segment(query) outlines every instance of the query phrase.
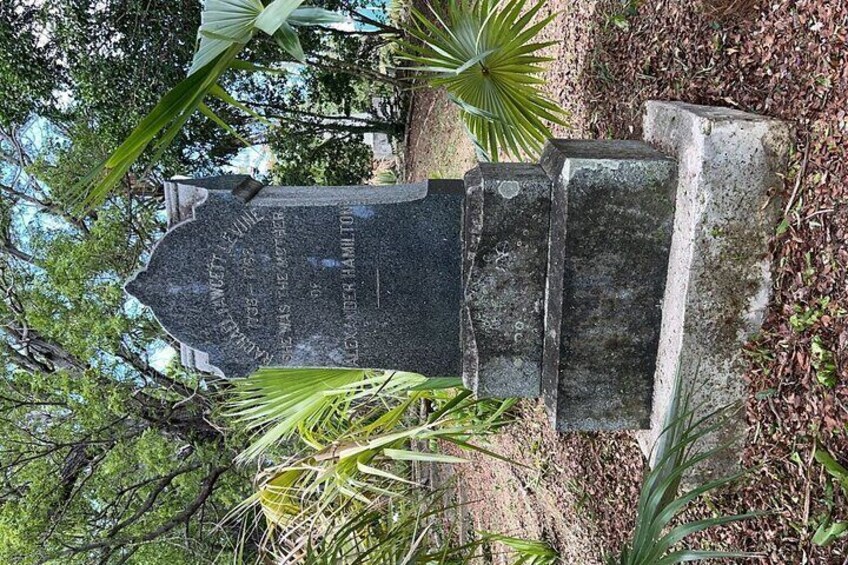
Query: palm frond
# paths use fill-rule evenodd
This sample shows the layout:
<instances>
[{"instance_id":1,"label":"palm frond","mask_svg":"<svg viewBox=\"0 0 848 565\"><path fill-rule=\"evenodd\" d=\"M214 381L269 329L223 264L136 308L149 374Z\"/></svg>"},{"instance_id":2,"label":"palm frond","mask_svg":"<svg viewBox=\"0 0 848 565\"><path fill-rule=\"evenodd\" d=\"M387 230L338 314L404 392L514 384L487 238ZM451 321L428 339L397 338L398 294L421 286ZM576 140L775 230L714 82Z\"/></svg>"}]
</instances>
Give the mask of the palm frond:
<instances>
[{"instance_id":1,"label":"palm frond","mask_svg":"<svg viewBox=\"0 0 848 565\"><path fill-rule=\"evenodd\" d=\"M309 452L265 473L256 495L245 501L245 506L259 504L269 522L279 529L303 529L317 516L402 495L412 482L406 474L411 463L446 464L464 463L464 458L431 450L423 451L413 446L452 443L462 450L473 450L500 457L470 443L471 438L483 437L501 426L510 403L474 399L464 390L445 400L424 422L413 423L412 407L417 407L422 398L435 400L443 395L445 380L436 381L434 390L423 389L420 375L397 373L379 373L356 370L323 370L323 384L317 384L316 370L294 370L295 376L309 381L306 386L298 379L280 380L282 375L267 371L247 378L254 381L253 385L237 384L234 416L245 425L269 425L272 430L284 419L290 431L316 427L310 432L323 439L335 435L331 442L311 444ZM383 400L394 397L395 402L378 402L374 409L363 413L358 410L357 401L374 398L376 393ZM329 431L316 431L326 425L327 417L345 422ZM303 425L291 424L299 418Z\"/></svg>"},{"instance_id":2,"label":"palm frond","mask_svg":"<svg viewBox=\"0 0 848 565\"><path fill-rule=\"evenodd\" d=\"M513 565L553 565L558 562L559 556L557 552L548 544L544 542L535 540L530 540L484 531L479 533L482 541L489 542L498 542L502 544L512 551L514 555Z\"/></svg>"},{"instance_id":3,"label":"palm frond","mask_svg":"<svg viewBox=\"0 0 848 565\"><path fill-rule=\"evenodd\" d=\"M449 0L445 19L433 10L434 22L417 10L412 9L413 25L409 32L414 41L401 41L402 52L398 56L411 64L410 70L420 73L432 87L445 87L450 99L459 106L464 124L480 153L489 160L497 161L501 152L518 159L523 153L535 158L551 134L545 122L566 125L564 111L542 93L539 87L544 82L538 75L544 71L542 64L549 59L534 54L551 44L532 41L556 15L550 15L533 24L533 19L543 5L542 1L527 9L525 0Z\"/></svg>"},{"instance_id":4,"label":"palm frond","mask_svg":"<svg viewBox=\"0 0 848 565\"><path fill-rule=\"evenodd\" d=\"M415 464L458 464L466 459L434 449L436 445L453 444L457 448L503 458L470 442L487 436L508 422L508 411L516 401L475 400L456 377L428 379L412 373L358 369L300 369L266 368L233 384L227 411L235 424L260 435L247 454L253 458L287 436L297 435L307 446L305 452L259 474L257 492L237 507L231 517L257 506L268 524L270 551L281 562L300 562L313 565L345 564L382 565L473 562L483 544L494 541L486 537L457 546L443 545L434 548L429 524L446 509L440 495L415 483L411 470ZM522 565L547 565L548 546L514 538L502 538ZM428 417L420 419L418 409L424 399L433 407Z\"/></svg>"},{"instance_id":5,"label":"palm frond","mask_svg":"<svg viewBox=\"0 0 848 565\"><path fill-rule=\"evenodd\" d=\"M285 555L289 560L308 565L418 565L430 564L461 565L480 562L484 546L492 542L495 534L485 534L465 543L452 542L455 532L446 531L441 543L435 544L434 523L441 520L443 515L458 510L461 506L444 502L449 496L446 488L432 490L410 489L401 499L379 501L364 508L334 516L320 535L310 531L305 543L289 542L288 546L301 545L306 547L299 555ZM547 565L553 561L533 561L535 547L548 547L540 542L503 537L520 548L513 550L518 557L514 565Z\"/></svg>"},{"instance_id":6,"label":"palm frond","mask_svg":"<svg viewBox=\"0 0 848 565\"><path fill-rule=\"evenodd\" d=\"M325 442L344 432L343 427L355 406L364 404L370 399L389 397L426 384L427 379L421 375L405 372L356 369L263 367L247 378L234 381L226 413L237 425L257 433L257 437L238 459L242 461L254 460L272 446L298 432L303 439L319 449Z\"/></svg>"}]
</instances>

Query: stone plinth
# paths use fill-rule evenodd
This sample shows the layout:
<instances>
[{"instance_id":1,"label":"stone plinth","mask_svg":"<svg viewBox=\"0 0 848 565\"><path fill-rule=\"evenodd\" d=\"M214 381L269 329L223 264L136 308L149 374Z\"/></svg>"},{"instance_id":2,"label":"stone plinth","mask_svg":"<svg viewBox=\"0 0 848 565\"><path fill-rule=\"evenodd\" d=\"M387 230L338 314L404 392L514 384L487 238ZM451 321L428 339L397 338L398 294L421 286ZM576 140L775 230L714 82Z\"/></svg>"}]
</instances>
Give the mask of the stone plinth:
<instances>
[{"instance_id":1,"label":"stone plinth","mask_svg":"<svg viewBox=\"0 0 848 565\"><path fill-rule=\"evenodd\" d=\"M791 127L784 122L729 109L665 102L647 102L644 120L644 140L678 160L679 173L674 230L662 316L662 321L650 431L638 435L646 455L659 434L671 399L672 385L679 367L682 385L693 391L692 403L703 413L745 399L743 345L761 328L772 287L768 243L778 223L779 207L773 197L786 165L791 139ZM724 456L712 459L693 480L698 483L715 471L725 472L737 462L746 425L741 411L736 420L700 447L731 441L735 444Z\"/></svg>"},{"instance_id":2,"label":"stone plinth","mask_svg":"<svg viewBox=\"0 0 848 565\"><path fill-rule=\"evenodd\" d=\"M647 426L651 411L652 387L661 314L660 303L664 290L674 211L676 181L676 162L640 141L576 141L554 140L546 148L541 163L554 182L551 215L543 371L543 396L557 431L636 429Z\"/></svg>"},{"instance_id":3,"label":"stone plinth","mask_svg":"<svg viewBox=\"0 0 848 565\"><path fill-rule=\"evenodd\" d=\"M545 273L547 260L548 221L550 213L550 179L539 165L506 163L502 164L481 164L465 176L466 191L463 238L463 307L462 312L463 378L465 385L479 397L538 397L540 392L544 314Z\"/></svg>"}]
</instances>

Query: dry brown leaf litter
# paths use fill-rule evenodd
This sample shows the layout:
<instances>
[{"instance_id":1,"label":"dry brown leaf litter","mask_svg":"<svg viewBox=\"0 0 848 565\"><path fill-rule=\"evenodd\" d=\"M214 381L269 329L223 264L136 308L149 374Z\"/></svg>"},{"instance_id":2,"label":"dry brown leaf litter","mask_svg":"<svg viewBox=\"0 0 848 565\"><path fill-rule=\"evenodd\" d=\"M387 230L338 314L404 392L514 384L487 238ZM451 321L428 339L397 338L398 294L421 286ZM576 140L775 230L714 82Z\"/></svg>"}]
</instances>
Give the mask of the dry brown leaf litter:
<instances>
[{"instance_id":1,"label":"dry brown leaf litter","mask_svg":"<svg viewBox=\"0 0 848 565\"><path fill-rule=\"evenodd\" d=\"M748 2L746 6L712 0L708 6L673 0L639 3L633 16L628 4L610 0L549 1L544 9L560 14L545 34L553 41L548 89L572 114L572 129L554 132L562 137L639 138L642 102L652 98L729 106L786 119L797 125L797 146L781 196L788 213L774 240L775 292L762 334L749 347L748 443L744 462L755 469L746 482L693 510L691 517L755 509L773 512L769 516L716 530L698 540L710 547L764 551L767 563L847 563L848 541L839 540L825 550L810 543L817 524L829 511L835 519L848 520L846 497L811 457L815 438L844 464L848 464L848 275L848 0ZM476 526L550 538L571 562L596 563L604 552L617 550L632 525L642 466L640 454L627 434L558 436L550 432L537 405L524 403L522 421L494 440L493 447L530 465L531 470L484 461L459 470L470 499L484 501L470 505ZM443 97L417 94L407 168L411 177L457 175L467 168L473 154ZM814 341L833 355L838 383L832 390L819 383ZM430 122L423 125L422 106L432 107Z\"/></svg>"}]
</instances>

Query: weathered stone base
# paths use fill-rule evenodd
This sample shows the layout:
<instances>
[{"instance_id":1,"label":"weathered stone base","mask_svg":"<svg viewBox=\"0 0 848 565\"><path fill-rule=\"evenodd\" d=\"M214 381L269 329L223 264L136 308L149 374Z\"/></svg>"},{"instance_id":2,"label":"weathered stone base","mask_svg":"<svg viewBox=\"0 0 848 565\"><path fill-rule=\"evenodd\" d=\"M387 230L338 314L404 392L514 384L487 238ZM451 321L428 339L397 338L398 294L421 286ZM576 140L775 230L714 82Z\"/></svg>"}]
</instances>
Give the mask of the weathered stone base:
<instances>
[{"instance_id":1,"label":"weathered stone base","mask_svg":"<svg viewBox=\"0 0 848 565\"><path fill-rule=\"evenodd\" d=\"M777 225L779 208L773 198L773 190L782 183L778 175L784 170L791 141L791 128L784 122L734 110L669 102L647 102L644 119L644 140L677 159L679 171L675 220L666 288L662 308L662 323L654 387L653 411L650 430L637 434L644 452L648 454L662 428L670 402L675 376L679 370L682 386L692 390L692 404L702 413L745 399L743 346L762 325L771 290L768 242ZM745 426L742 412L722 433L707 439L701 449L731 441L734 446L699 470L689 480L699 483L716 473L724 474L738 463Z\"/></svg>"},{"instance_id":2,"label":"weathered stone base","mask_svg":"<svg viewBox=\"0 0 848 565\"><path fill-rule=\"evenodd\" d=\"M491 164L472 171L466 178L463 340L465 381L480 397L533 396L539 385L557 431L635 429L644 451L648 454L662 428L678 370L684 387L693 391L692 402L704 412L742 400L745 395L743 346L762 325L771 288L768 242L776 226L779 207L771 200L786 164L792 133L787 123L734 110L669 102L648 102L644 121L645 142L551 140L539 165ZM725 472L738 460L738 449L731 449L689 478L699 482L715 471ZM745 428L741 413L727 429L700 447L741 440ZM544 345L540 367L538 335L544 318ZM545 253L547 257L544 293L539 269ZM549 216L550 230L541 224Z\"/></svg>"},{"instance_id":3,"label":"weathered stone base","mask_svg":"<svg viewBox=\"0 0 848 565\"><path fill-rule=\"evenodd\" d=\"M557 431L637 429L648 425L660 322L660 304L664 290L674 214L674 193L677 185L675 161L640 141L595 141L551 140L542 156L542 166L553 180L542 385L546 406Z\"/></svg>"},{"instance_id":4,"label":"weathered stone base","mask_svg":"<svg viewBox=\"0 0 848 565\"><path fill-rule=\"evenodd\" d=\"M551 181L539 165L512 163L492 164L484 163L465 175L466 196L463 213L463 298L461 332L464 383L478 398L497 397L538 397L540 393L548 231L550 208Z\"/></svg>"}]
</instances>

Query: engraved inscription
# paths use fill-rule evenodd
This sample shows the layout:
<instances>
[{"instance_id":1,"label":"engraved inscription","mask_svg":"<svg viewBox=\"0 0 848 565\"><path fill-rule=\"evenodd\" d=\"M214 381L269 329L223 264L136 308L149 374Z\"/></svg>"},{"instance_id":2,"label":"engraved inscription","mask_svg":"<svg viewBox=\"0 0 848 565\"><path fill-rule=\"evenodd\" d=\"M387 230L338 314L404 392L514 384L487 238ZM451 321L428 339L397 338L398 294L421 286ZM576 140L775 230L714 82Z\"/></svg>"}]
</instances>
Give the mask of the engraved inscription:
<instances>
[{"instance_id":1,"label":"engraved inscription","mask_svg":"<svg viewBox=\"0 0 848 565\"><path fill-rule=\"evenodd\" d=\"M214 311L223 317L227 314L227 310L224 290L225 286L225 261L218 253L212 253L208 271L210 297Z\"/></svg>"},{"instance_id":2,"label":"engraved inscription","mask_svg":"<svg viewBox=\"0 0 848 565\"><path fill-rule=\"evenodd\" d=\"M361 360L360 332L363 322L360 317L363 302L358 279L362 273L372 270L359 261L357 254L363 252L361 242L357 242L357 224L363 212L356 207L340 206L336 212L338 233L333 238L333 248L315 252L331 256L317 259L308 254L307 259L322 274L302 287L290 278L299 269L303 250L291 249L293 220L286 208L265 211L248 208L220 233L211 250L207 273L209 304L220 320L212 326L221 341L261 365L288 365L295 362L298 342L293 324L297 318L298 301L316 301L324 309L329 293L340 298L341 324L337 325L340 360L344 366L357 367ZM274 282L272 295L263 295L262 287L269 277ZM380 307L380 281L377 281L377 306ZM292 296L296 289L305 296ZM261 224L261 230L254 229Z\"/></svg>"},{"instance_id":3,"label":"engraved inscription","mask_svg":"<svg viewBox=\"0 0 848 565\"><path fill-rule=\"evenodd\" d=\"M273 254L274 274L276 282L275 293L277 332L277 341L279 349L278 357L280 362L287 363L291 361L293 350L293 342L291 320L291 308L289 302L289 258L286 244L287 228L285 211L275 211L272 216L271 224L273 245Z\"/></svg>"},{"instance_id":4,"label":"engraved inscription","mask_svg":"<svg viewBox=\"0 0 848 565\"><path fill-rule=\"evenodd\" d=\"M255 252L250 248L243 248L240 265L242 271L245 285L244 308L244 312L245 324L248 329L257 329L261 327L259 316L259 301L255 290L256 272L256 263Z\"/></svg>"},{"instance_id":5,"label":"engraved inscription","mask_svg":"<svg viewBox=\"0 0 848 565\"><path fill-rule=\"evenodd\" d=\"M245 212L243 212L223 234L223 238L229 245L227 252L231 251L236 244L257 224L264 218L253 209L248 208Z\"/></svg>"},{"instance_id":6,"label":"engraved inscription","mask_svg":"<svg viewBox=\"0 0 848 565\"><path fill-rule=\"evenodd\" d=\"M233 253L236 246L263 218L256 210L246 209L222 235L222 240L216 246L211 256L208 269L209 297L212 308L223 319L215 325L225 341L261 364L270 364L273 354L252 341L236 320L226 299L226 274L228 259L232 260ZM256 259L252 249L245 247L237 264L246 274L246 285L243 306L245 324L248 329L259 327L259 302L254 289Z\"/></svg>"},{"instance_id":7,"label":"engraved inscription","mask_svg":"<svg viewBox=\"0 0 848 565\"><path fill-rule=\"evenodd\" d=\"M217 327L227 342L234 346L261 364L269 364L272 358L271 354L252 341L248 336L243 333L235 319L230 314L227 318L220 322Z\"/></svg>"},{"instance_id":8,"label":"engraved inscription","mask_svg":"<svg viewBox=\"0 0 848 565\"><path fill-rule=\"evenodd\" d=\"M356 288L356 247L354 223L355 219L352 208L348 206L340 207L339 224L341 255L342 305L344 334L343 345L345 364L354 367L358 365L359 357L358 326L357 312L358 308Z\"/></svg>"}]
</instances>

